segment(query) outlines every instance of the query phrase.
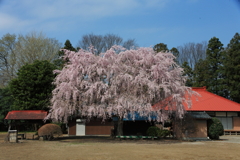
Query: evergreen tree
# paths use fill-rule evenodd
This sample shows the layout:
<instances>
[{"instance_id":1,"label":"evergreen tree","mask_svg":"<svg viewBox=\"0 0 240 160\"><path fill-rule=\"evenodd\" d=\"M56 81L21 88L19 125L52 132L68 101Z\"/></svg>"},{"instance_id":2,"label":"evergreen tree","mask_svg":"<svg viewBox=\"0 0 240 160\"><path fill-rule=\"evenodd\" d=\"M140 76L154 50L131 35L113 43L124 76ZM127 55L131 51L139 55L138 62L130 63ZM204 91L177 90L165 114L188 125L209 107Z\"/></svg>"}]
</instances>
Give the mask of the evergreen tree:
<instances>
[{"instance_id":1,"label":"evergreen tree","mask_svg":"<svg viewBox=\"0 0 240 160\"><path fill-rule=\"evenodd\" d=\"M208 91L218 95L223 96L222 91L223 90L222 85L223 76L222 75L222 66L223 68L222 57L223 45L219 40L218 38L214 37L209 40L208 47L206 51L206 57L205 61L206 65L206 69L205 71L207 76L205 76L205 82Z\"/></svg>"},{"instance_id":2,"label":"evergreen tree","mask_svg":"<svg viewBox=\"0 0 240 160\"><path fill-rule=\"evenodd\" d=\"M55 76L53 73L53 71L55 68L54 64L53 64L48 61L36 61L32 64L27 64L20 68L19 72L17 73L18 77L12 80L9 85L12 96L13 94L14 100L13 109L18 110L43 110L41 109L47 110L47 108L49 104L49 100L51 97L51 93L54 87L52 83Z\"/></svg>"},{"instance_id":3,"label":"evergreen tree","mask_svg":"<svg viewBox=\"0 0 240 160\"><path fill-rule=\"evenodd\" d=\"M240 37L239 33L236 33L228 45L224 53L224 73L226 77L225 82L227 85L228 92L230 97L229 98L234 101L240 103L240 62Z\"/></svg>"},{"instance_id":4,"label":"evergreen tree","mask_svg":"<svg viewBox=\"0 0 240 160\"><path fill-rule=\"evenodd\" d=\"M54 63L59 69L63 68L63 67L66 62L66 60L63 60L62 57L64 55L64 51L59 51L58 53L59 59L55 60ZM63 48L61 49L65 49L76 52L79 48L77 49L74 48L71 43L70 40L66 40L66 41Z\"/></svg>"},{"instance_id":5,"label":"evergreen tree","mask_svg":"<svg viewBox=\"0 0 240 160\"><path fill-rule=\"evenodd\" d=\"M178 65L179 64L179 60L178 62L179 56L179 52L177 48L173 47L170 51L176 58L175 61Z\"/></svg>"},{"instance_id":6,"label":"evergreen tree","mask_svg":"<svg viewBox=\"0 0 240 160\"><path fill-rule=\"evenodd\" d=\"M168 52L169 50L167 46L167 44L161 43L157 44L153 47L153 49L156 53L161 52ZM173 47L170 51L176 58L175 57L175 61L178 65L179 64L178 61L179 56L179 52L177 48Z\"/></svg>"},{"instance_id":7,"label":"evergreen tree","mask_svg":"<svg viewBox=\"0 0 240 160\"><path fill-rule=\"evenodd\" d=\"M71 51L75 51L76 52L77 51L72 45L70 41L71 40L66 40L65 45L63 49L66 49Z\"/></svg>"},{"instance_id":8,"label":"evergreen tree","mask_svg":"<svg viewBox=\"0 0 240 160\"><path fill-rule=\"evenodd\" d=\"M11 111L11 107L13 102L13 97L12 97L10 92L9 87L3 87L5 88L0 88L0 124L4 122L4 119L8 112Z\"/></svg>"},{"instance_id":9,"label":"evergreen tree","mask_svg":"<svg viewBox=\"0 0 240 160\"><path fill-rule=\"evenodd\" d=\"M160 52L164 52L168 51L167 45L163 43L158 43L160 44L156 44L153 48L153 49L156 53Z\"/></svg>"},{"instance_id":10,"label":"evergreen tree","mask_svg":"<svg viewBox=\"0 0 240 160\"><path fill-rule=\"evenodd\" d=\"M183 70L184 68L184 72L183 76L187 76L187 80L185 85L189 87L192 87L193 85L193 71L191 67L189 66L188 62L184 62L182 66Z\"/></svg>"},{"instance_id":11,"label":"evergreen tree","mask_svg":"<svg viewBox=\"0 0 240 160\"><path fill-rule=\"evenodd\" d=\"M207 68L207 61L200 59L195 65L193 73L193 87L202 87L207 85L207 81L206 80L208 76L206 72Z\"/></svg>"}]
</instances>

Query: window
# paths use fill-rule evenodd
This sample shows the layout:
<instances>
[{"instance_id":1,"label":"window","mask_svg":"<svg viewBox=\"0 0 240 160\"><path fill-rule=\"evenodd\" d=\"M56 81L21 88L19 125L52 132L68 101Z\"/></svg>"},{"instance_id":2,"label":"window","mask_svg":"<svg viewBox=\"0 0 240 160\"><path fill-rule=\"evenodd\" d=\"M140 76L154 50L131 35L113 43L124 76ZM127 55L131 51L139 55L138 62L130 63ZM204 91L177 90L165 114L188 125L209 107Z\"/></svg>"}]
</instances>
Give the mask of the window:
<instances>
[{"instance_id":1,"label":"window","mask_svg":"<svg viewBox=\"0 0 240 160\"><path fill-rule=\"evenodd\" d=\"M227 116L226 112L216 112L216 116L219 117L226 117Z\"/></svg>"},{"instance_id":2,"label":"window","mask_svg":"<svg viewBox=\"0 0 240 160\"><path fill-rule=\"evenodd\" d=\"M206 112L209 116L214 117L216 116L214 111L208 111Z\"/></svg>"},{"instance_id":3,"label":"window","mask_svg":"<svg viewBox=\"0 0 240 160\"><path fill-rule=\"evenodd\" d=\"M220 120L224 128L224 130L228 130L233 129L232 122L232 117L215 117L218 118Z\"/></svg>"}]
</instances>

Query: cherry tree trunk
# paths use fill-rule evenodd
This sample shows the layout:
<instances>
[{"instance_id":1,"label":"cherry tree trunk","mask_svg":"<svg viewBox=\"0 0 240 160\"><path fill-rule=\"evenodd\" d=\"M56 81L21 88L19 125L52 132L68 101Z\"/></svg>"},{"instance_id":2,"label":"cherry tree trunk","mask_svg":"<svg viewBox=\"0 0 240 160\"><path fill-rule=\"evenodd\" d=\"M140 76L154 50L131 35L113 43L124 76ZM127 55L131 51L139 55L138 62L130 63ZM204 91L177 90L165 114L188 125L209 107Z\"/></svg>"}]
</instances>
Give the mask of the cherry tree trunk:
<instances>
[{"instance_id":1,"label":"cherry tree trunk","mask_svg":"<svg viewBox=\"0 0 240 160\"><path fill-rule=\"evenodd\" d=\"M123 118L118 117L117 131L117 135L120 136L124 135L123 134Z\"/></svg>"}]
</instances>

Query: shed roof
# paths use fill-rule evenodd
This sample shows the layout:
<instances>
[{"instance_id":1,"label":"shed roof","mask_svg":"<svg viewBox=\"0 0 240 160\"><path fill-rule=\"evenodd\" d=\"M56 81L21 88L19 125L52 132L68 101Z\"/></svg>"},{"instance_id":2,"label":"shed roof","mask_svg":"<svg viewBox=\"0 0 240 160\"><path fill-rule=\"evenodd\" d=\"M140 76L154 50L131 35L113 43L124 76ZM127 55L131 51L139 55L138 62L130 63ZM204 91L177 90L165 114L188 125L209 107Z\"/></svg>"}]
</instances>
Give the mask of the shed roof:
<instances>
[{"instance_id":1,"label":"shed roof","mask_svg":"<svg viewBox=\"0 0 240 160\"><path fill-rule=\"evenodd\" d=\"M5 119L10 120L42 120L47 116L47 112L43 110L16 110L8 112L7 117L6 115Z\"/></svg>"},{"instance_id":2,"label":"shed roof","mask_svg":"<svg viewBox=\"0 0 240 160\"><path fill-rule=\"evenodd\" d=\"M196 119L211 119L211 117L205 112L199 112L195 111L197 112L188 112L189 115Z\"/></svg>"},{"instance_id":3,"label":"shed roof","mask_svg":"<svg viewBox=\"0 0 240 160\"><path fill-rule=\"evenodd\" d=\"M200 94L200 97L197 97L193 96L192 99L192 107L190 108L185 107L187 111L239 111L240 113L240 104L219 96L207 91L206 88L207 87L192 87L193 91L195 91Z\"/></svg>"}]
</instances>

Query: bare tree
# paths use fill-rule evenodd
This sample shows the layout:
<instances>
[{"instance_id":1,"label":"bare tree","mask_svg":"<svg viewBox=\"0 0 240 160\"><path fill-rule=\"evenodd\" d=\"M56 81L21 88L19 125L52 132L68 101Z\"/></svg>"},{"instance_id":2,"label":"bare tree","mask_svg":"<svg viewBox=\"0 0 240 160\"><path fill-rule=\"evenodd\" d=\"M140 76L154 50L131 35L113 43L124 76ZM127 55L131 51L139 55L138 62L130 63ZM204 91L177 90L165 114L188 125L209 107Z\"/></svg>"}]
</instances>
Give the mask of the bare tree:
<instances>
[{"instance_id":1,"label":"bare tree","mask_svg":"<svg viewBox=\"0 0 240 160\"><path fill-rule=\"evenodd\" d=\"M15 70L14 72L14 67L16 63L14 62L16 61L14 57L15 57L16 53L15 52L16 36L17 35L13 35L7 34L3 36L1 40L0 38L0 83L0 87L4 86L5 84L8 80L13 78L14 76Z\"/></svg>"},{"instance_id":2,"label":"bare tree","mask_svg":"<svg viewBox=\"0 0 240 160\"><path fill-rule=\"evenodd\" d=\"M181 66L184 62L188 62L189 66L193 69L196 63L201 59L205 59L206 57L206 53L207 45L208 45L207 41L204 41L200 43L195 43L191 42L187 43L182 46L177 47L177 48L179 52L178 62L179 62Z\"/></svg>"},{"instance_id":3,"label":"bare tree","mask_svg":"<svg viewBox=\"0 0 240 160\"><path fill-rule=\"evenodd\" d=\"M136 49L137 45L138 46L135 41L135 39L129 39L123 43L123 47L127 49L132 49L132 48Z\"/></svg>"},{"instance_id":4,"label":"bare tree","mask_svg":"<svg viewBox=\"0 0 240 160\"><path fill-rule=\"evenodd\" d=\"M121 45L125 48L128 49L136 47L137 45L134 39L128 39L127 41L123 41L123 40L120 36L113 34L107 34L103 36L101 35L96 35L92 33L93 34L87 34L81 37L83 38L78 42L78 47L83 48L81 49L87 50L93 46L95 50L95 54L99 55L100 53L105 52L113 46L116 45Z\"/></svg>"},{"instance_id":5,"label":"bare tree","mask_svg":"<svg viewBox=\"0 0 240 160\"><path fill-rule=\"evenodd\" d=\"M104 47L104 37L100 35L88 34L89 35L84 35L81 40L82 41L79 41L78 47L82 48L82 49L87 50L90 48L88 47L94 46L94 47L97 51L96 55L97 54L100 54L102 51Z\"/></svg>"},{"instance_id":6,"label":"bare tree","mask_svg":"<svg viewBox=\"0 0 240 160\"><path fill-rule=\"evenodd\" d=\"M108 34L106 35L105 35L103 39L104 45L104 50L103 52L110 49L112 46L117 45L121 45L123 41L124 40L120 37L116 35L112 34Z\"/></svg>"},{"instance_id":7,"label":"bare tree","mask_svg":"<svg viewBox=\"0 0 240 160\"><path fill-rule=\"evenodd\" d=\"M8 34L4 35L0 41L0 77L1 75L0 82L0 86L3 86L7 84L7 82L14 78L15 78L19 68L28 63L32 63L36 60L47 60L51 62L52 62L57 58L57 54L60 48L61 48L61 44L56 40L51 38L46 37L43 33L32 32L26 35L19 35L19 36Z\"/></svg>"},{"instance_id":8,"label":"bare tree","mask_svg":"<svg viewBox=\"0 0 240 160\"><path fill-rule=\"evenodd\" d=\"M56 40L51 38L46 37L45 35L41 33L31 32L25 36L21 35L18 38L18 40L16 44L16 50L17 50L21 53L16 55L16 59L18 60L17 64L19 68L27 63L32 63L36 60L47 60L51 62L57 58L57 54L59 50L61 47L60 43Z\"/></svg>"}]
</instances>

